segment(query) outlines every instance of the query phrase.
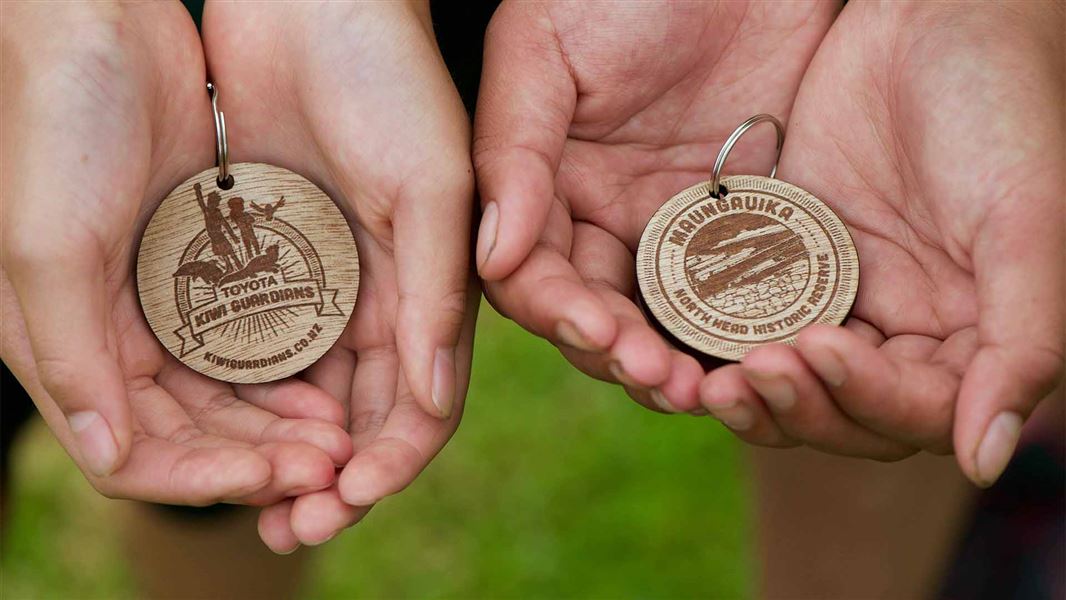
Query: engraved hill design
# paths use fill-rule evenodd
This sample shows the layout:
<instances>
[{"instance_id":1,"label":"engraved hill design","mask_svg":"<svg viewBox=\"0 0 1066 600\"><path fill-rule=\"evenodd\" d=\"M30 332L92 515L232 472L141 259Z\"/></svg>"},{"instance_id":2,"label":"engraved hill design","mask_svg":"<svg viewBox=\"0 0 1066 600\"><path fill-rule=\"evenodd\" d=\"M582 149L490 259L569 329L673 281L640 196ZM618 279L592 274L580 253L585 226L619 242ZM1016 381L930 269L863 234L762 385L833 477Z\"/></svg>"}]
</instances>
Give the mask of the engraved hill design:
<instances>
[{"instance_id":1,"label":"engraved hill design","mask_svg":"<svg viewBox=\"0 0 1066 600\"><path fill-rule=\"evenodd\" d=\"M800 236L776 220L760 214L732 214L712 221L698 230L686 248L685 267L689 282L698 297L714 308L734 317L760 318L772 315L786 308L799 298L808 281L810 268L807 250Z\"/></svg>"}]
</instances>

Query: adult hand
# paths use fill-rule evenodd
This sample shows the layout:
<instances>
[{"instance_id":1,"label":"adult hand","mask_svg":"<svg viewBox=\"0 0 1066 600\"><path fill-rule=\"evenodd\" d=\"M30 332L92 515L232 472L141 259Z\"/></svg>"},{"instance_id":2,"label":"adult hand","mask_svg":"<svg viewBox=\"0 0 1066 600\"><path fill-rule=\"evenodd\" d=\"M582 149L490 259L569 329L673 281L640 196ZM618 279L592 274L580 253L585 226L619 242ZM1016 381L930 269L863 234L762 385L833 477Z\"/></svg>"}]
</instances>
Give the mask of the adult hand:
<instances>
[{"instance_id":1,"label":"adult hand","mask_svg":"<svg viewBox=\"0 0 1066 600\"><path fill-rule=\"evenodd\" d=\"M142 316L135 292L133 257L139 235L154 207L177 183L213 162L213 134L205 87L204 64L195 27L181 5L88 3L56 5L9 3L3 5L2 120L3 271L0 275L3 359L30 394L51 429L94 486L104 495L179 504L205 504L224 501L264 504L332 484L335 464L350 457L351 444L336 422L342 417L327 394L304 382L290 381L264 386L230 386L203 377L178 362L159 345ZM323 420L287 420L291 403Z\"/></svg>"},{"instance_id":2,"label":"adult hand","mask_svg":"<svg viewBox=\"0 0 1066 600\"><path fill-rule=\"evenodd\" d=\"M458 425L469 376L473 330L478 294L470 276L469 255L473 178L469 161L469 121L437 49L426 2L306 5L208 3L203 24L206 53L227 119L232 160L275 163L310 178L338 202L353 228L360 253L361 275L359 298L350 325L333 349L304 375L307 381L328 391L347 408L355 455L341 473L338 486L265 510L260 519L260 532L271 548L284 552L303 544L320 544L355 522L378 500L407 486L446 443Z\"/></svg>"},{"instance_id":3,"label":"adult hand","mask_svg":"<svg viewBox=\"0 0 1066 600\"><path fill-rule=\"evenodd\" d=\"M964 472L979 485L991 485L1006 466L1028 413L1053 389L1063 370L1064 320L1064 76L1061 4L988 5L962 10L942 4L848 4L821 46L803 80L792 114L778 175L825 200L846 221L858 249L861 272L859 295L845 328L813 327L800 334L797 348L771 346L752 351L742 363L710 373L702 385L702 403L749 442L777 444L798 441L830 452L886 459L899 458L920 449L955 453Z\"/></svg>"},{"instance_id":4,"label":"adult hand","mask_svg":"<svg viewBox=\"0 0 1066 600\"><path fill-rule=\"evenodd\" d=\"M645 3L504 2L494 16L486 38L485 62L475 123L474 156L483 208L476 259L489 299L499 311L558 346L572 363L594 377L623 384L634 398L649 408L671 412L699 410L697 389L704 372L697 360L672 348L646 321L637 305L634 257L641 233L655 210L678 191L708 178L718 147L738 124L758 112L788 115L801 76L838 8L832 3L749 4L745 2ZM774 142L768 136L765 143L739 146L729 164L741 172L769 172Z\"/></svg>"}]
</instances>

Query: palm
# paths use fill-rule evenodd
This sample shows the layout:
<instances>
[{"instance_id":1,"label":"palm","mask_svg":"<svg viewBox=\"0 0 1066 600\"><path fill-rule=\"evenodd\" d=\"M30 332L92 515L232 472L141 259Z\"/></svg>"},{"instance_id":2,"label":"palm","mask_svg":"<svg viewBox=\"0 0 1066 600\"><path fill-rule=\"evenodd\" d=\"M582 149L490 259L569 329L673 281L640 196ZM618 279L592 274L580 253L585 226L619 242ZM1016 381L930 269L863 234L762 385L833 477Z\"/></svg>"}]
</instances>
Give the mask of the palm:
<instances>
[{"instance_id":1,"label":"palm","mask_svg":"<svg viewBox=\"0 0 1066 600\"><path fill-rule=\"evenodd\" d=\"M708 177L716 151L735 126L756 111L787 115L802 73L832 17L832 6L763 6L738 3L670 5L594 5L563 3L504 5L497 14L489 37L488 64L479 111L475 150L484 201L501 200L537 183L507 172L510 158L523 148L535 147L553 180L550 201L538 200L537 215L548 215L536 247L528 258L512 251L523 262L510 276L485 288L496 306L529 328L556 340L575 364L595 377L624 382L638 401L647 402L646 388L656 388L675 408L695 409L695 386L702 372L694 359L668 350L662 339L643 323L636 305L633 259L641 233L654 211L671 195ZM504 100L509 78L525 75L529 80L554 82L540 106L530 106L545 116L517 115L525 127L543 127L524 138L502 130L510 124L493 112L514 103ZM770 171L774 143L767 137L764 145L745 144L728 165L734 172L759 173ZM577 346L554 337L554 320L571 321L584 339ZM486 279L499 279L516 260L507 256L480 268ZM492 65L493 53L514 55L514 64ZM498 237L501 246L507 234L505 222ZM568 276L573 285L559 283Z\"/></svg>"},{"instance_id":2,"label":"palm","mask_svg":"<svg viewBox=\"0 0 1066 600\"><path fill-rule=\"evenodd\" d=\"M1061 72L1045 71L1047 54L1030 46L990 40L998 26L1024 27L1028 35L1054 37L1044 22L1036 26L1023 13L975 12L958 21L958 14L927 6L928 12L859 5L847 7L823 43L805 76L794 104L779 175L825 200L846 222L857 247L861 266L859 293L846 331L818 329L800 336L798 353L777 347L754 352L744 360L749 372L790 378L806 402L775 415L785 434L829 450L893 458L918 448L949 452L953 442L961 463L975 481L989 483L1010 455L974 450L1000 403L1025 416L1062 368L1061 345L1048 330L1061 329L1061 252L1061 182L1046 175L1061 170L1062 118L1047 112L1061 93ZM712 374L714 385L738 390L735 370ZM797 356L829 384L823 390ZM941 22L951 24L940 36L927 34ZM1020 78L1013 64L1030 64L1032 70ZM847 380L835 364L847 365ZM1019 310L1036 311L1027 318Z\"/></svg>"},{"instance_id":3,"label":"palm","mask_svg":"<svg viewBox=\"0 0 1066 600\"><path fill-rule=\"evenodd\" d=\"M96 487L109 495L184 504L202 504L224 500L257 503L273 502L290 492L326 486L332 478L332 460L344 460L350 451L336 428L321 422L292 423L239 398L237 390L194 373L165 352L144 322L136 295L133 263L138 235L159 200L191 172L212 163L212 140L203 80L204 67L196 30L180 6L143 5L104 15L75 13L79 35L59 39L33 57L44 62L59 60L58 77L26 80L5 64L5 77L30 91L24 99L47 107L45 115L24 112L23 97L5 105L5 110L22 117L19 126L34 127L42 117L50 127L12 134L26 143L8 158L23 178L5 177L5 198L36 198L33 208L14 203L7 226L12 227L15 273L3 272L4 358L22 381L61 440L87 470L101 471L78 454L57 404L56 394L103 396L115 401L107 418L129 457L118 471L89 477ZM61 309L64 353L56 356L47 343L53 334L39 312L50 307L35 300L35 285L42 285L47 297L80 299ZM329 406L306 384L278 384L286 387L328 413ZM269 388L244 388L239 394L261 405ZM117 35L124 27L136 32L151 29L153 36L127 38ZM291 441L309 441L329 448L329 455L323 453ZM42 150L52 159L46 163L22 160ZM43 250L33 251L45 232L54 232ZM19 288L27 267L35 279ZM183 116L205 125L190 128ZM37 265L38 256L55 257ZM58 122L61 135L50 135ZM15 149L5 140L5 154ZM56 188L35 189L42 182ZM61 176L51 171L62 164ZM34 15L21 22L33 25Z\"/></svg>"},{"instance_id":4,"label":"palm","mask_svg":"<svg viewBox=\"0 0 1066 600\"><path fill-rule=\"evenodd\" d=\"M468 286L466 252L470 191L467 120L431 38L404 5L332 5L313 12L300 7L271 7L251 13L237 5L210 5L205 18L205 45L228 118L232 155L236 160L275 163L307 176L338 201L354 232L360 253L361 281L355 313L339 342L304 376L347 406L356 457L341 476L340 488L298 499L295 504L264 515L264 522L275 523L279 547L292 537L289 524L302 541L316 544L359 518L375 501L406 486L445 443L457 426L468 379L476 292ZM430 321L425 303L433 300L433 308L463 330L454 362L456 409L434 406L429 383L432 368L422 359L440 326ZM450 284L455 272L461 284L437 297L427 278ZM343 505L339 494L364 509ZM443 421L426 412L451 414Z\"/></svg>"}]
</instances>

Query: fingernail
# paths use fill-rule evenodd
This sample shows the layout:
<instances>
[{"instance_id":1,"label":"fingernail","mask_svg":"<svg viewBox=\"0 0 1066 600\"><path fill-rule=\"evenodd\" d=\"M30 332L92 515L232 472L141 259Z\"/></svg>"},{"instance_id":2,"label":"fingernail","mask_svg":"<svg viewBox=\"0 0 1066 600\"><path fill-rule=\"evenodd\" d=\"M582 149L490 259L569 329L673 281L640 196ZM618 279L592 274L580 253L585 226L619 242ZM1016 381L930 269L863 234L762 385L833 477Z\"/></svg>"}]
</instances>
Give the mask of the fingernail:
<instances>
[{"instance_id":1,"label":"fingernail","mask_svg":"<svg viewBox=\"0 0 1066 600\"><path fill-rule=\"evenodd\" d=\"M790 382L785 378L781 376L747 372L749 382L773 409L780 411L788 410L795 404L796 398L795 392Z\"/></svg>"},{"instance_id":2,"label":"fingernail","mask_svg":"<svg viewBox=\"0 0 1066 600\"><path fill-rule=\"evenodd\" d=\"M450 417L454 403L455 389L455 347L443 347L436 350L433 368L432 393L432 400L439 412L441 418L446 419Z\"/></svg>"},{"instance_id":3,"label":"fingernail","mask_svg":"<svg viewBox=\"0 0 1066 600\"><path fill-rule=\"evenodd\" d=\"M709 411L703 408L700 408L690 411L690 415L697 417L705 416L709 414Z\"/></svg>"},{"instance_id":4,"label":"fingernail","mask_svg":"<svg viewBox=\"0 0 1066 600\"><path fill-rule=\"evenodd\" d=\"M665 412L670 413L674 413L678 412L669 402L663 393L657 389L651 389L649 393L650 396L655 405Z\"/></svg>"},{"instance_id":5,"label":"fingernail","mask_svg":"<svg viewBox=\"0 0 1066 600\"><path fill-rule=\"evenodd\" d=\"M574 325L566 321L560 321L556 327L556 336L565 345L584 351L594 351L595 349L585 338Z\"/></svg>"},{"instance_id":6,"label":"fingernail","mask_svg":"<svg viewBox=\"0 0 1066 600\"><path fill-rule=\"evenodd\" d=\"M624 385L635 388L642 389L643 387L633 381L625 371L621 364L617 361L611 361L608 366L608 369L612 376Z\"/></svg>"},{"instance_id":7,"label":"fingernail","mask_svg":"<svg viewBox=\"0 0 1066 600\"><path fill-rule=\"evenodd\" d=\"M99 477L109 475L113 470L118 457L118 448L113 434L106 420L97 411L79 411L68 416L68 423L73 433L82 457L90 471Z\"/></svg>"},{"instance_id":8,"label":"fingernail","mask_svg":"<svg viewBox=\"0 0 1066 600\"><path fill-rule=\"evenodd\" d=\"M737 405L739 402L739 398L735 396L724 394L716 390L716 391L709 394L702 400L707 407L717 410L722 409L727 409Z\"/></svg>"},{"instance_id":9,"label":"fingernail","mask_svg":"<svg viewBox=\"0 0 1066 600\"><path fill-rule=\"evenodd\" d=\"M311 542L306 542L305 540L305 545L312 547L321 545L326 543L336 537L339 531L335 531L330 535L323 539L319 541Z\"/></svg>"},{"instance_id":10,"label":"fingernail","mask_svg":"<svg viewBox=\"0 0 1066 600\"><path fill-rule=\"evenodd\" d=\"M979 444L976 456L976 468L980 486L987 487L993 484L1000 476L1005 469L1013 454L1021 433L1023 422L1022 418L1017 414L1012 412L1002 412L991 421L983 439Z\"/></svg>"},{"instance_id":11,"label":"fingernail","mask_svg":"<svg viewBox=\"0 0 1066 600\"><path fill-rule=\"evenodd\" d=\"M828 349L820 349L817 351L808 353L807 358L811 367L824 382L834 387L839 387L846 381L847 373L844 363L836 353Z\"/></svg>"},{"instance_id":12,"label":"fingernail","mask_svg":"<svg viewBox=\"0 0 1066 600\"><path fill-rule=\"evenodd\" d=\"M299 544L291 549L286 551L282 551L274 550L274 553L278 555L285 556L290 555L300 548Z\"/></svg>"},{"instance_id":13,"label":"fingernail","mask_svg":"<svg viewBox=\"0 0 1066 600\"><path fill-rule=\"evenodd\" d=\"M481 222L479 226L476 254L477 262L479 270L483 268L496 244L496 239L498 226L499 212L496 202L490 202L483 210Z\"/></svg>"},{"instance_id":14,"label":"fingernail","mask_svg":"<svg viewBox=\"0 0 1066 600\"><path fill-rule=\"evenodd\" d=\"M734 431L746 431L752 427L754 420L754 416L751 410L746 406L739 404L728 408L712 410L713 416Z\"/></svg>"}]
</instances>

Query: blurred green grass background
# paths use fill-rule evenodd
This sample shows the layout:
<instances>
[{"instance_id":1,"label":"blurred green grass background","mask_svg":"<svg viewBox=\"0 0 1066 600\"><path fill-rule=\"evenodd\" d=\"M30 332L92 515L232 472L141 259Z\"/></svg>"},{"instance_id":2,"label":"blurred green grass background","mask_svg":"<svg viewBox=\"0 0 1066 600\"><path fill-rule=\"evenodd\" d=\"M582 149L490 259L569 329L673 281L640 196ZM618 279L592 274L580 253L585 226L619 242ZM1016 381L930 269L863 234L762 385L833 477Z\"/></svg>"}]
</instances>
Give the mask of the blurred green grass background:
<instances>
[{"instance_id":1,"label":"blurred green grass background","mask_svg":"<svg viewBox=\"0 0 1066 600\"><path fill-rule=\"evenodd\" d=\"M624 597L628 598L751 597L753 566L748 487L738 446L714 419L657 415L630 402L619 388L591 380L570 367L554 348L499 316L486 304L481 310L473 378L462 425L448 446L411 487L377 506L362 523L322 547L309 567L302 593L307 598L377 598ZM8 498L5 549L0 565L4 598L108 598L137 596L115 525L124 505L97 496L40 422L19 440Z\"/></svg>"}]
</instances>

